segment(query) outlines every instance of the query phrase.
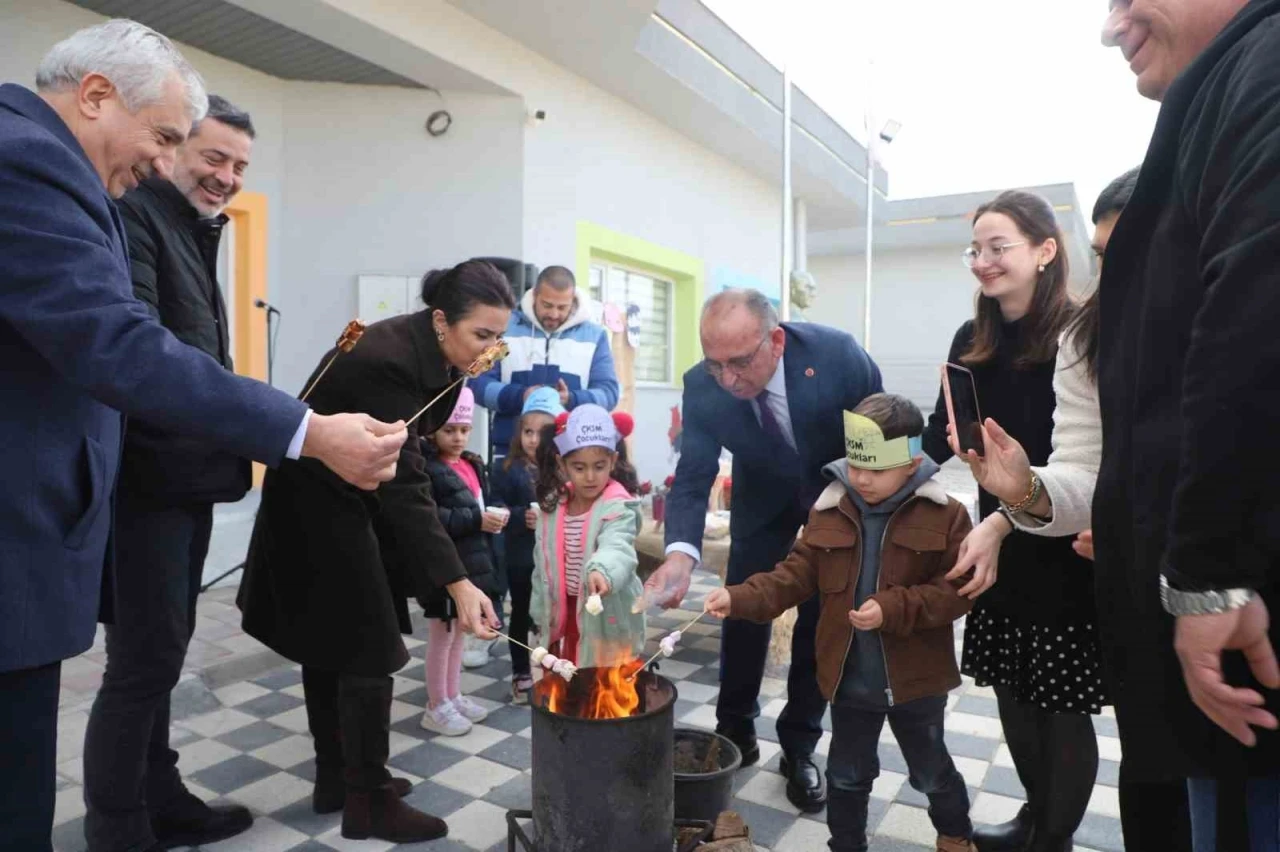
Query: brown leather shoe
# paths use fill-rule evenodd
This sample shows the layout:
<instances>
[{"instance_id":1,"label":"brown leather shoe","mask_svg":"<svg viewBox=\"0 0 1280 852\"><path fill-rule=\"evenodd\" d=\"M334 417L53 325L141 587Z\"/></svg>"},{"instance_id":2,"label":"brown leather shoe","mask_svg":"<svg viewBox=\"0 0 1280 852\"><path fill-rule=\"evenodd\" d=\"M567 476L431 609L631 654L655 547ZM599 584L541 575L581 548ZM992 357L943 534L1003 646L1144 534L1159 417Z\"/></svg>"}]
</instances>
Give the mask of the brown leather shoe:
<instances>
[{"instance_id":1,"label":"brown leather shoe","mask_svg":"<svg viewBox=\"0 0 1280 852\"><path fill-rule=\"evenodd\" d=\"M936 843L936 852L976 852L976 848L970 839L964 838L960 838L938 835Z\"/></svg>"},{"instance_id":2,"label":"brown leather shoe","mask_svg":"<svg viewBox=\"0 0 1280 852\"><path fill-rule=\"evenodd\" d=\"M350 839L376 838L395 843L423 842L444 837L449 832L446 823L438 818L421 812L403 802L390 783L371 792L347 791L341 830L342 837Z\"/></svg>"},{"instance_id":3,"label":"brown leather shoe","mask_svg":"<svg viewBox=\"0 0 1280 852\"><path fill-rule=\"evenodd\" d=\"M343 809L347 792L341 771L336 772L318 771L312 797L313 809L317 814L325 814L334 813ZM393 790L402 798L408 795L412 790L412 785L409 779L394 777L390 781Z\"/></svg>"}]
</instances>

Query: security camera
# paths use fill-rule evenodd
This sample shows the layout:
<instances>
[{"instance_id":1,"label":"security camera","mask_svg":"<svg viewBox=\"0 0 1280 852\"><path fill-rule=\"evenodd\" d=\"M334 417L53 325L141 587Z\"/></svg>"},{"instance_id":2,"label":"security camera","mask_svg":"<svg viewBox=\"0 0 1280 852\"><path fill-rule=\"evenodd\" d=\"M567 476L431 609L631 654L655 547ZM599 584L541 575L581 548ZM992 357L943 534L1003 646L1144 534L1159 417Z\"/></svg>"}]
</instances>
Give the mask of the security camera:
<instances>
[{"instance_id":1,"label":"security camera","mask_svg":"<svg viewBox=\"0 0 1280 852\"><path fill-rule=\"evenodd\" d=\"M892 119L887 121L880 133L880 139L887 143L892 143L902 128L902 122Z\"/></svg>"},{"instance_id":2,"label":"security camera","mask_svg":"<svg viewBox=\"0 0 1280 852\"><path fill-rule=\"evenodd\" d=\"M538 109L533 113L533 117L535 121L540 123L546 120L547 114L545 110Z\"/></svg>"}]
</instances>

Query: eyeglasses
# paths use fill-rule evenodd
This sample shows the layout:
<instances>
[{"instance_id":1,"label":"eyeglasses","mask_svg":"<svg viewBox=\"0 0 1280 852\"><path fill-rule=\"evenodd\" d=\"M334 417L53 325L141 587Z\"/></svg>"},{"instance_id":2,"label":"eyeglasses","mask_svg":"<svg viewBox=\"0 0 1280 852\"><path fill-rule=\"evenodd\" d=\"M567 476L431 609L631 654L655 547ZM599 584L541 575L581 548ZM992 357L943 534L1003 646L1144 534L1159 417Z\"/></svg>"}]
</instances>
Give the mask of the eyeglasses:
<instances>
[{"instance_id":1,"label":"eyeglasses","mask_svg":"<svg viewBox=\"0 0 1280 852\"><path fill-rule=\"evenodd\" d=\"M998 245L994 245L982 248L968 247L962 254L962 261L966 267L972 269L984 254L993 262L998 262L1007 250L1027 244L1025 240Z\"/></svg>"},{"instance_id":2,"label":"eyeglasses","mask_svg":"<svg viewBox=\"0 0 1280 852\"><path fill-rule=\"evenodd\" d=\"M718 381L727 370L739 375L749 369L766 341L770 339L770 334L766 334L749 355L732 358L723 364L707 359L703 360L702 365L706 372Z\"/></svg>"}]
</instances>

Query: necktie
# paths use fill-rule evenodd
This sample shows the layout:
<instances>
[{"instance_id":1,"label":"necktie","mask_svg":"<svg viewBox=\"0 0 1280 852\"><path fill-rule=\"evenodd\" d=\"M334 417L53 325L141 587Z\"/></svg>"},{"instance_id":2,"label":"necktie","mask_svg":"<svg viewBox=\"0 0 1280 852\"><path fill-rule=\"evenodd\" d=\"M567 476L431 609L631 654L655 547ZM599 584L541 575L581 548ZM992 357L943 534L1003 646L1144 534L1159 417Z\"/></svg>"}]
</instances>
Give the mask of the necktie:
<instances>
[{"instance_id":1,"label":"necktie","mask_svg":"<svg viewBox=\"0 0 1280 852\"><path fill-rule=\"evenodd\" d=\"M779 448L779 452L791 455L794 451L788 441L769 403L770 391L764 390L755 398L760 411L762 429L767 437Z\"/></svg>"}]
</instances>

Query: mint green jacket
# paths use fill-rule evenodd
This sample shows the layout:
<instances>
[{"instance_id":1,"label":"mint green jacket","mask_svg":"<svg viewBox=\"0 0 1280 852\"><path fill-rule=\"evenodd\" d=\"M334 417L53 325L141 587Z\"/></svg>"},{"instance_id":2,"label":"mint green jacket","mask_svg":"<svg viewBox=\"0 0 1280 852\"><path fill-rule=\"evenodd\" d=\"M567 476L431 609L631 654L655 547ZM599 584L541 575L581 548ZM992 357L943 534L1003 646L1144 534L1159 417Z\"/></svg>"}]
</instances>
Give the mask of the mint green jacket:
<instances>
[{"instance_id":1,"label":"mint green jacket","mask_svg":"<svg viewBox=\"0 0 1280 852\"><path fill-rule=\"evenodd\" d=\"M540 512L537 526L530 610L532 620L540 632L541 644L549 649L563 637L569 617L577 620L580 639L576 662L579 667L616 665L643 652L645 641L645 615L631 612L633 604L642 597L642 585L637 575L638 560L634 543L643 523L639 503L619 483L612 481L592 507L586 526L585 561L582 573L582 589L572 613L568 609L564 580L564 521L568 501L562 501L552 513ZM597 616L585 612L587 580L591 573L600 573L609 581L610 592L602 597L603 611Z\"/></svg>"}]
</instances>

